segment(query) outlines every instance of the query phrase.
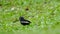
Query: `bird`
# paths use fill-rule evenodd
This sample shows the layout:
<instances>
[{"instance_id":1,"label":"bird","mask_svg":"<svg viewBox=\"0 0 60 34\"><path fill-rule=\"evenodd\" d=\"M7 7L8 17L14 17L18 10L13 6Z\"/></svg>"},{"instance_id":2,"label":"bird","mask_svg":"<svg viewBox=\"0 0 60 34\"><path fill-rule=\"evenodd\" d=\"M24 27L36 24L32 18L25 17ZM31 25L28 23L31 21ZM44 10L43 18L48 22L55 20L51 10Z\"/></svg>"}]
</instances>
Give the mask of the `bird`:
<instances>
[{"instance_id":1,"label":"bird","mask_svg":"<svg viewBox=\"0 0 60 34\"><path fill-rule=\"evenodd\" d=\"M25 18L21 16L20 18L19 16L20 23L25 26L25 25L29 25L31 22L29 20L23 19Z\"/></svg>"}]
</instances>

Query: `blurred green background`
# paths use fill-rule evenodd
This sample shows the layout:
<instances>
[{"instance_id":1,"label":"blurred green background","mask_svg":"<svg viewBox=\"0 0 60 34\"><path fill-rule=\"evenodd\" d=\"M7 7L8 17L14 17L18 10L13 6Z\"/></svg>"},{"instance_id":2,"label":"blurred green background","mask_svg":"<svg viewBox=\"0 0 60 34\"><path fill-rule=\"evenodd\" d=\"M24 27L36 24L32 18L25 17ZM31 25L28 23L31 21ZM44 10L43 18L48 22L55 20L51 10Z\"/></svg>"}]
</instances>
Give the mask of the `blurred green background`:
<instances>
[{"instance_id":1,"label":"blurred green background","mask_svg":"<svg viewBox=\"0 0 60 34\"><path fill-rule=\"evenodd\" d=\"M0 34L60 34L60 0L0 0ZM32 24L25 26L21 25L20 22L21 21L15 21L20 19L19 18L19 17L22 16L26 19L32 22L30 23ZM27 9L28 9L28 10L27 11Z\"/></svg>"}]
</instances>

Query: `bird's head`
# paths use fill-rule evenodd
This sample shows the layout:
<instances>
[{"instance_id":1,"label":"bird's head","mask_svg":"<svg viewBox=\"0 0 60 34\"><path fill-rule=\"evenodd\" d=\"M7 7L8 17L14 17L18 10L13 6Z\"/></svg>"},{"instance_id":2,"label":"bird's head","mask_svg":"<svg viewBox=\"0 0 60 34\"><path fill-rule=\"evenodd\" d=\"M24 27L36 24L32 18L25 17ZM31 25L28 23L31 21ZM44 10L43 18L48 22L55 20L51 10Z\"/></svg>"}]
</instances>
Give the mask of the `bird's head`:
<instances>
[{"instance_id":1,"label":"bird's head","mask_svg":"<svg viewBox=\"0 0 60 34\"><path fill-rule=\"evenodd\" d=\"M23 19L24 21L24 17L21 16L19 19L22 21Z\"/></svg>"}]
</instances>

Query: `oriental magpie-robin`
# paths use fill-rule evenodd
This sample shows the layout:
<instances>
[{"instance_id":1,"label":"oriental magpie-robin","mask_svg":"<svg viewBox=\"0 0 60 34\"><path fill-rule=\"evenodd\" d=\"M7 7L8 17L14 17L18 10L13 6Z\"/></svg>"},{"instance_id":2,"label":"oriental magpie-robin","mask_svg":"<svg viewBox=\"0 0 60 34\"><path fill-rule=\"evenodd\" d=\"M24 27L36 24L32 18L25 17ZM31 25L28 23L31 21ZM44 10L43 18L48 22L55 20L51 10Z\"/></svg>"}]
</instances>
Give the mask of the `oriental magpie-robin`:
<instances>
[{"instance_id":1,"label":"oriental magpie-robin","mask_svg":"<svg viewBox=\"0 0 60 34\"><path fill-rule=\"evenodd\" d=\"M20 18L19 16L20 23L23 25L29 25L31 22L29 20L23 19L25 18L21 16Z\"/></svg>"}]
</instances>

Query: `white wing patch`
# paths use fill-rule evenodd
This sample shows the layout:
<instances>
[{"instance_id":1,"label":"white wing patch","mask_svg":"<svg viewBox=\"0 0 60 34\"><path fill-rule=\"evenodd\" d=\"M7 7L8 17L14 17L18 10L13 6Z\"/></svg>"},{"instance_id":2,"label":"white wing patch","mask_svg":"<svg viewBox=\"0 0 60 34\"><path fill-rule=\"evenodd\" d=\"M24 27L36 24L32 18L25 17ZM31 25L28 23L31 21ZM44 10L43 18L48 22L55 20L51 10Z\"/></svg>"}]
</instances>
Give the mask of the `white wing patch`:
<instances>
[{"instance_id":1,"label":"white wing patch","mask_svg":"<svg viewBox=\"0 0 60 34\"><path fill-rule=\"evenodd\" d=\"M23 23L28 23L30 22L24 21L20 21Z\"/></svg>"}]
</instances>

